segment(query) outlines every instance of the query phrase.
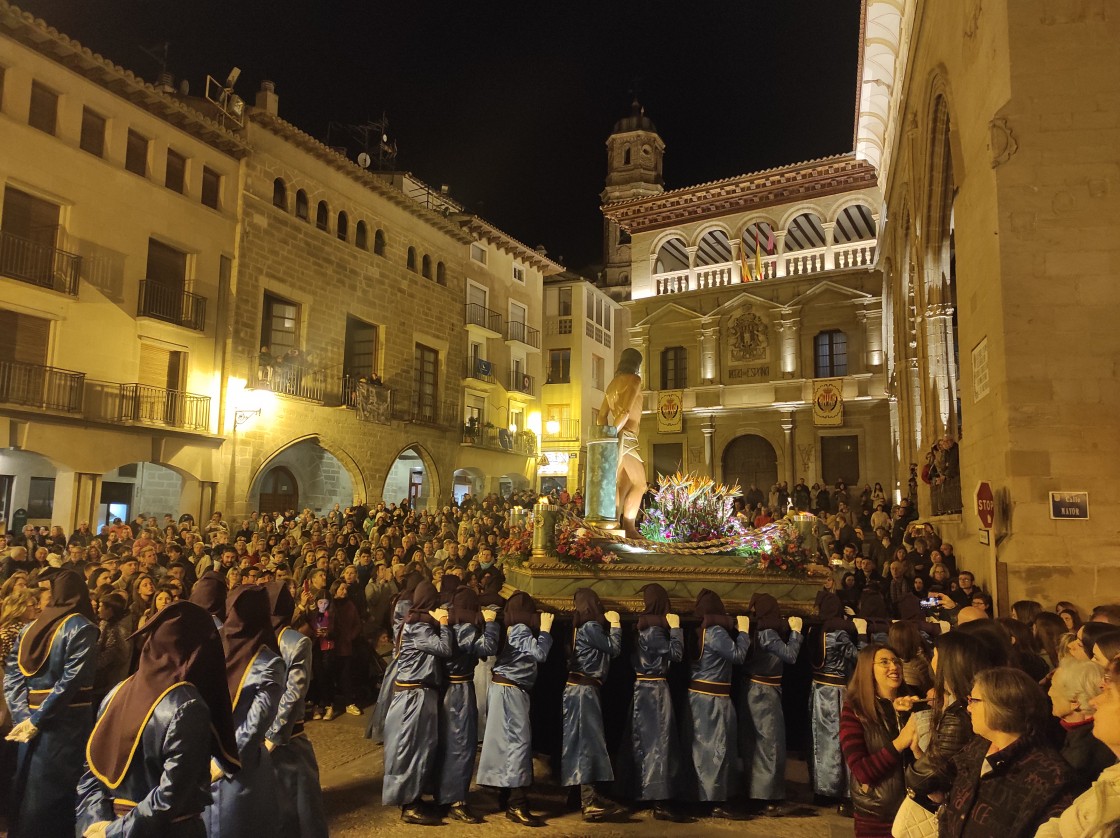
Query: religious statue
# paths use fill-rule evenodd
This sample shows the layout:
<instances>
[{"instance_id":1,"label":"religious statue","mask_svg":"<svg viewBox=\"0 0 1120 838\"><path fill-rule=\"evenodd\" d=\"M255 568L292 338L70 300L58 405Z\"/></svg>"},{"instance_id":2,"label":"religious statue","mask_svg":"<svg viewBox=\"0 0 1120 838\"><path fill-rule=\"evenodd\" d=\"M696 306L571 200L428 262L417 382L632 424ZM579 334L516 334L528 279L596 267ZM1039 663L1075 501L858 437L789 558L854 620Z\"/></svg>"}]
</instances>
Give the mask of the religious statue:
<instances>
[{"instance_id":1,"label":"religious statue","mask_svg":"<svg viewBox=\"0 0 1120 838\"><path fill-rule=\"evenodd\" d=\"M643 358L637 349L629 348L622 352L615 376L606 388L604 402L598 414L598 421L608 435L617 435L619 442L619 453L616 479L618 508L620 512L622 526L628 538L641 538L636 526L636 519L646 487L645 468L639 453L638 435L643 405L640 371Z\"/></svg>"}]
</instances>

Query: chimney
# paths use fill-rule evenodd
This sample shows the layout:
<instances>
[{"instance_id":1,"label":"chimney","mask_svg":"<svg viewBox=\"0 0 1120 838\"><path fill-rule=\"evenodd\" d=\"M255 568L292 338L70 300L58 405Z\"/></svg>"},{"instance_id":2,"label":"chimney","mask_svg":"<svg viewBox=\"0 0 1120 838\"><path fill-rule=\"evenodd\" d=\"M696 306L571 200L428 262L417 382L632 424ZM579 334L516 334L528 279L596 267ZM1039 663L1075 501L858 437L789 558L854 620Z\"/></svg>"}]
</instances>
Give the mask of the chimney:
<instances>
[{"instance_id":1,"label":"chimney","mask_svg":"<svg viewBox=\"0 0 1120 838\"><path fill-rule=\"evenodd\" d=\"M165 94L175 94L174 78L171 73L165 71L160 74L155 87L158 91Z\"/></svg>"},{"instance_id":2,"label":"chimney","mask_svg":"<svg viewBox=\"0 0 1120 838\"><path fill-rule=\"evenodd\" d=\"M255 107L260 110L277 117L278 113L278 96L275 92L275 85L273 81L269 80L262 80L260 89L256 95L255 102Z\"/></svg>"}]
</instances>

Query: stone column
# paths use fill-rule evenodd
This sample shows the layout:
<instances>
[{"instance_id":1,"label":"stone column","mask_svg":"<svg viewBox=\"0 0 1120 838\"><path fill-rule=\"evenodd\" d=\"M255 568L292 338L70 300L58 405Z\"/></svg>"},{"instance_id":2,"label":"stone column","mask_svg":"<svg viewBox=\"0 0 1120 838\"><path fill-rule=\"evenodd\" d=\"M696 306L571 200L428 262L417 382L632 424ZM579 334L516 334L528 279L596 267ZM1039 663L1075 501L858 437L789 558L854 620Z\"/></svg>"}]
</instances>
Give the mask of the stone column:
<instances>
[{"instance_id":1,"label":"stone column","mask_svg":"<svg viewBox=\"0 0 1120 838\"><path fill-rule=\"evenodd\" d=\"M742 267L742 261L740 257L742 243L741 239L730 240L732 269L731 270L731 276L733 284L746 282L747 278L743 276Z\"/></svg>"},{"instance_id":2,"label":"stone column","mask_svg":"<svg viewBox=\"0 0 1120 838\"><path fill-rule=\"evenodd\" d=\"M824 270L832 270L835 266L835 262L833 248L836 222L823 222L822 226L824 233L825 244L824 259Z\"/></svg>"},{"instance_id":3,"label":"stone column","mask_svg":"<svg viewBox=\"0 0 1120 838\"><path fill-rule=\"evenodd\" d=\"M695 290L699 288L699 281L696 269L696 257L698 250L698 246L689 246L686 248L688 255L688 282L686 290Z\"/></svg>"},{"instance_id":4,"label":"stone column","mask_svg":"<svg viewBox=\"0 0 1120 838\"><path fill-rule=\"evenodd\" d=\"M780 334L780 365L781 377L785 379L791 379L799 377L799 353L800 318L791 312L782 312L778 320L774 322L775 330Z\"/></svg>"},{"instance_id":5,"label":"stone column","mask_svg":"<svg viewBox=\"0 0 1120 838\"><path fill-rule=\"evenodd\" d=\"M650 338L648 326L633 326L628 328L628 339L630 347L638 350L642 356L641 376L643 380L643 389L651 389L648 385L652 367L652 361L650 357Z\"/></svg>"},{"instance_id":6,"label":"stone column","mask_svg":"<svg viewBox=\"0 0 1120 838\"><path fill-rule=\"evenodd\" d=\"M712 383L719 379L718 349L720 329L717 320L710 321L705 320L698 331L700 354L700 377L706 383Z\"/></svg>"},{"instance_id":7,"label":"stone column","mask_svg":"<svg viewBox=\"0 0 1120 838\"><path fill-rule=\"evenodd\" d=\"M786 234L785 230L774 231L775 241L775 277L782 277L786 276L786 268L784 258L784 245Z\"/></svg>"},{"instance_id":8,"label":"stone column","mask_svg":"<svg viewBox=\"0 0 1120 838\"><path fill-rule=\"evenodd\" d=\"M707 474L714 480L716 479L716 472L714 464L714 438L715 428L712 417L709 416L705 425L701 428L704 438L704 459L707 470Z\"/></svg>"},{"instance_id":9,"label":"stone column","mask_svg":"<svg viewBox=\"0 0 1120 838\"><path fill-rule=\"evenodd\" d=\"M936 418L940 426L931 430L935 432L951 433L955 427L955 415L954 386L952 382L955 377L951 345L952 327L952 307L946 304L935 304L927 307L923 319L928 361L928 371L934 385L938 413Z\"/></svg>"},{"instance_id":10,"label":"stone column","mask_svg":"<svg viewBox=\"0 0 1120 838\"><path fill-rule=\"evenodd\" d=\"M883 314L881 309L861 309L856 312L857 319L863 327L864 333L864 354L863 358L865 370L878 372L882 369L884 360L883 345Z\"/></svg>"},{"instance_id":11,"label":"stone column","mask_svg":"<svg viewBox=\"0 0 1120 838\"><path fill-rule=\"evenodd\" d=\"M796 482L796 457L794 431L794 413L784 411L781 415L781 425L784 435L787 457L786 480L791 490ZM782 515L786 510L780 510Z\"/></svg>"}]
</instances>

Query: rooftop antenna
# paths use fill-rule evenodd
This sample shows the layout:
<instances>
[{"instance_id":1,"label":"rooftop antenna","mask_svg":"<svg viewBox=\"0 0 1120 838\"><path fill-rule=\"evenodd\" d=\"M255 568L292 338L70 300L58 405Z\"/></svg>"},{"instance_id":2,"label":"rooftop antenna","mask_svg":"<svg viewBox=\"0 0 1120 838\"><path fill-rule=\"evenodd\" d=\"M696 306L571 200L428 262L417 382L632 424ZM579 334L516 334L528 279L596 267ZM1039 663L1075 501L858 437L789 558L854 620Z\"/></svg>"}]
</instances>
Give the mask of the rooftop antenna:
<instances>
[{"instance_id":1,"label":"rooftop antenna","mask_svg":"<svg viewBox=\"0 0 1120 838\"><path fill-rule=\"evenodd\" d=\"M149 47L141 47L142 52L149 56L159 68L159 73L155 87L161 92L170 94L175 92L172 74L168 71L170 52L170 41L166 41Z\"/></svg>"},{"instance_id":2,"label":"rooftop antenna","mask_svg":"<svg viewBox=\"0 0 1120 838\"><path fill-rule=\"evenodd\" d=\"M244 124L244 100L233 91L241 72L240 68L234 66L228 75L224 85L211 76L207 74L205 98L216 106L222 114L222 120L223 127L227 119L240 129Z\"/></svg>"},{"instance_id":3,"label":"rooftop antenna","mask_svg":"<svg viewBox=\"0 0 1120 838\"><path fill-rule=\"evenodd\" d=\"M356 159L362 168L374 167L378 171L394 171L396 157L398 153L396 141L390 141L388 133L388 119L383 113L380 120L368 120L362 124L330 122L328 126L327 146L331 146L332 134L343 134L361 151Z\"/></svg>"}]
</instances>

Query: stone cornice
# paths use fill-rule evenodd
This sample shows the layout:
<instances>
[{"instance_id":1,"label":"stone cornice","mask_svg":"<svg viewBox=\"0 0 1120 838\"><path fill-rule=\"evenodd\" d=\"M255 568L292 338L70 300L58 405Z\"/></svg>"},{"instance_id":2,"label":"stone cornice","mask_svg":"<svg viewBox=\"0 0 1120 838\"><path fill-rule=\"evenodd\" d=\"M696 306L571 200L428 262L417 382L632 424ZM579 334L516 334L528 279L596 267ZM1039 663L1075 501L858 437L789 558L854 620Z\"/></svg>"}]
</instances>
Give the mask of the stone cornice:
<instances>
[{"instance_id":1,"label":"stone cornice","mask_svg":"<svg viewBox=\"0 0 1120 838\"><path fill-rule=\"evenodd\" d=\"M871 165L848 154L791 165L670 191L655 196L607 204L602 210L605 216L632 234L675 226L685 221L692 222L715 217L877 186L877 172Z\"/></svg>"},{"instance_id":2,"label":"stone cornice","mask_svg":"<svg viewBox=\"0 0 1120 838\"><path fill-rule=\"evenodd\" d=\"M119 66L63 34L43 21L11 4L0 0L0 33L53 61L171 125L235 159L244 158L251 151L240 136L172 95L160 91L130 71Z\"/></svg>"},{"instance_id":3,"label":"stone cornice","mask_svg":"<svg viewBox=\"0 0 1120 838\"><path fill-rule=\"evenodd\" d=\"M455 214L451 217L460 223L467 230L485 239L519 259L540 269L545 277L561 273L566 270L563 266L524 244L475 214Z\"/></svg>"}]
</instances>

